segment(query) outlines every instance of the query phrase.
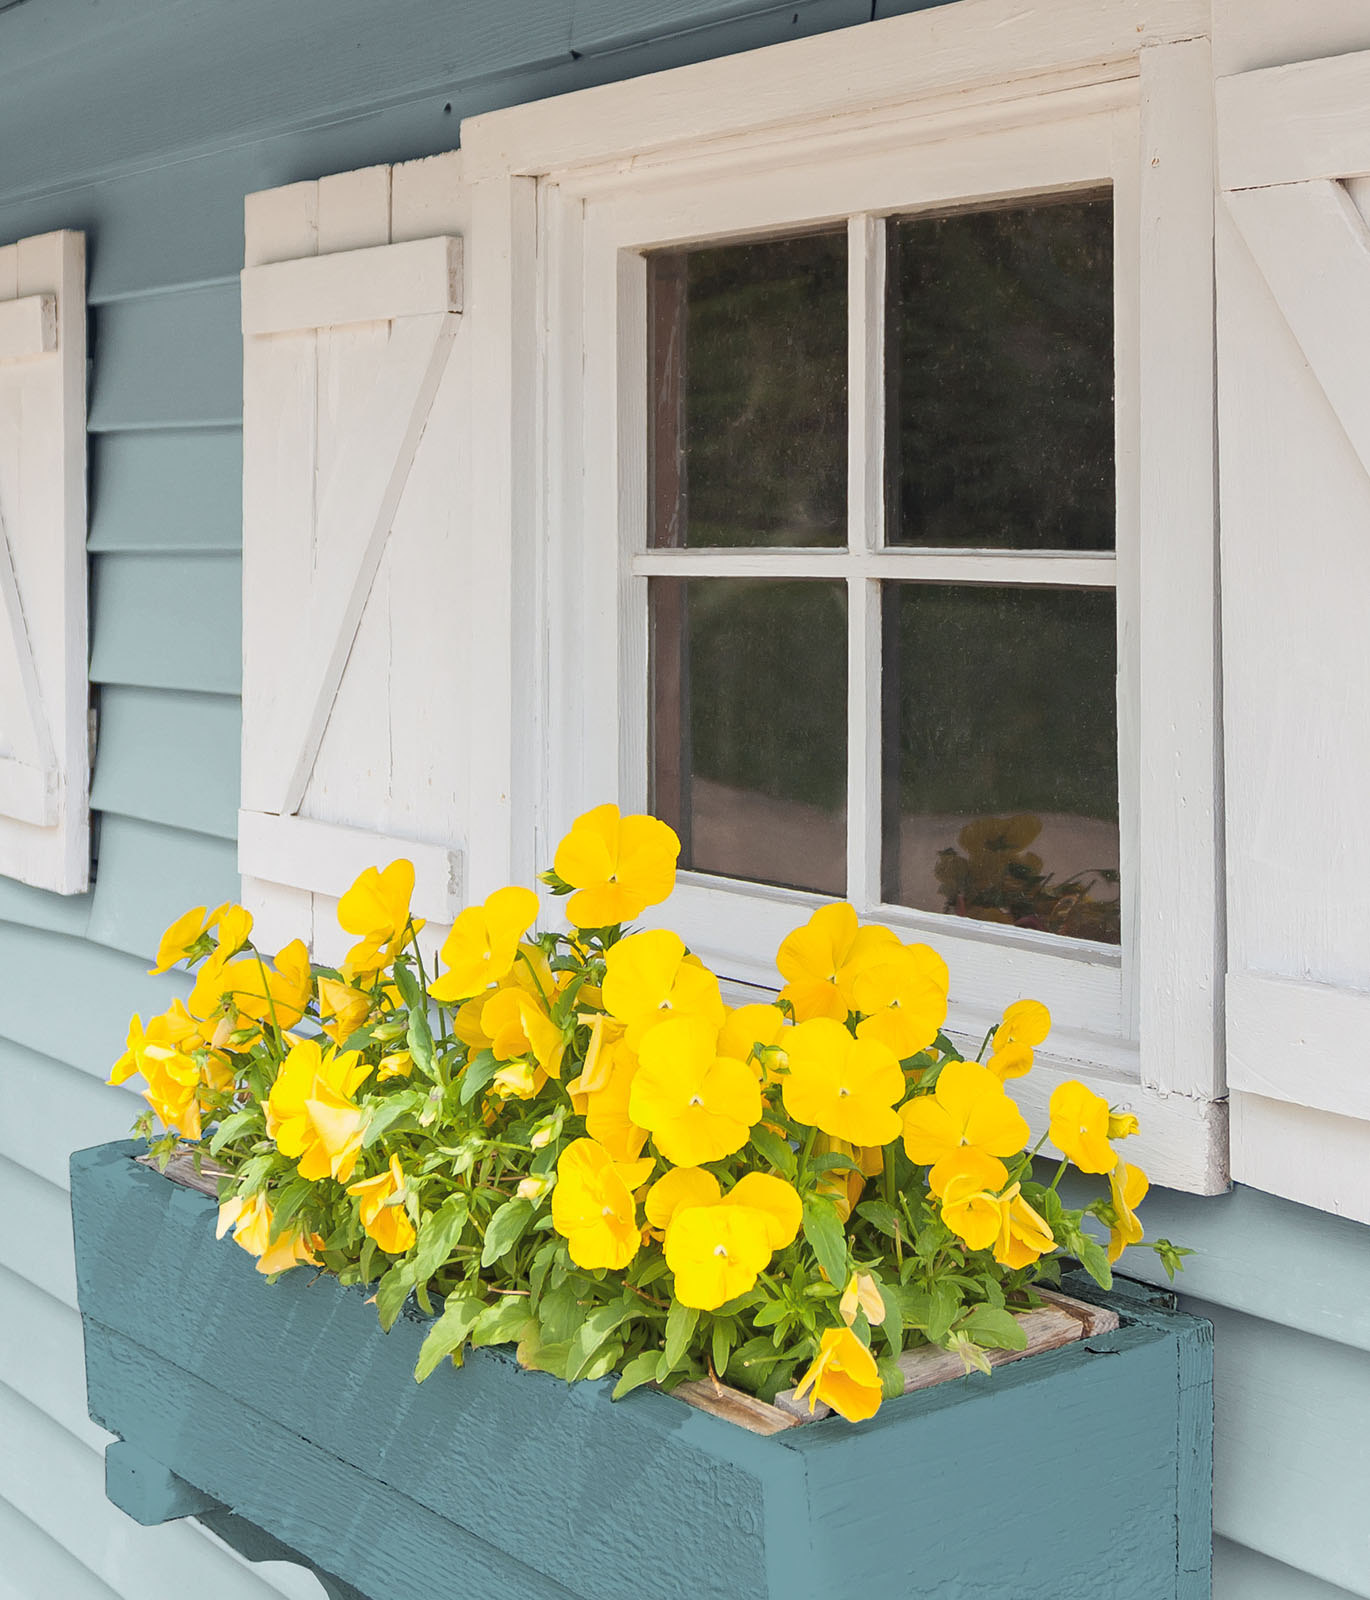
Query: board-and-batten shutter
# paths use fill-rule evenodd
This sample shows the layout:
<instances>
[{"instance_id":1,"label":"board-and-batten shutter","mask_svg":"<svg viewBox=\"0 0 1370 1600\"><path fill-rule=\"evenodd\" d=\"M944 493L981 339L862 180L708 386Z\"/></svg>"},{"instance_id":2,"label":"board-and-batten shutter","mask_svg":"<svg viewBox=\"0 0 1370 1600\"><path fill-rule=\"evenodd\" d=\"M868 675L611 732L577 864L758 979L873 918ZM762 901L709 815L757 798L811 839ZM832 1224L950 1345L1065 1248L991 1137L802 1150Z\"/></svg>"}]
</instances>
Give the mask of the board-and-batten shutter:
<instances>
[{"instance_id":1,"label":"board-and-batten shutter","mask_svg":"<svg viewBox=\"0 0 1370 1600\"><path fill-rule=\"evenodd\" d=\"M87 889L89 881L89 745L86 568L86 368L84 236L63 230L0 247L0 873L66 895Z\"/></svg>"},{"instance_id":2,"label":"board-and-batten shutter","mask_svg":"<svg viewBox=\"0 0 1370 1600\"><path fill-rule=\"evenodd\" d=\"M467 772L462 732L472 668L463 566L470 559L462 492L468 473L462 298L466 200L457 153L392 168L378 167L252 195L246 207L246 264L242 281L244 345L244 659L242 800L238 846L244 898L267 945L304 934L325 959L338 955L335 901L361 869L406 855L416 866L414 913L441 925L460 909Z\"/></svg>"},{"instance_id":3,"label":"board-and-batten shutter","mask_svg":"<svg viewBox=\"0 0 1370 1600\"><path fill-rule=\"evenodd\" d=\"M1217 240L1226 794L1229 885L1227 1032L1234 1179L1370 1222L1370 897L1364 870L1370 746L1370 228L1370 52L1241 74L1218 81L1221 224Z\"/></svg>"}]
</instances>

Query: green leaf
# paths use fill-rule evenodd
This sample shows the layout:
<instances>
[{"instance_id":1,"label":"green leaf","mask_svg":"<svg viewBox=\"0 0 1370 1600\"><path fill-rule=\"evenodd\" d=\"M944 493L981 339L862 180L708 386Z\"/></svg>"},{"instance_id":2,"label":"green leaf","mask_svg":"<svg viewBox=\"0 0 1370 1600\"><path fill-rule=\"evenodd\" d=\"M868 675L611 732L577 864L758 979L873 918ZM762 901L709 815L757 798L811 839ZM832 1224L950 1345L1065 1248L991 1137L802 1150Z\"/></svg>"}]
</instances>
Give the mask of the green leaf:
<instances>
[{"instance_id":1,"label":"green leaf","mask_svg":"<svg viewBox=\"0 0 1370 1600\"><path fill-rule=\"evenodd\" d=\"M497 1303L484 1309L474 1325L471 1340L474 1347L518 1341L531 1319L527 1298L520 1295L501 1296Z\"/></svg>"},{"instance_id":2,"label":"green leaf","mask_svg":"<svg viewBox=\"0 0 1370 1600\"><path fill-rule=\"evenodd\" d=\"M613 1400L619 1400L635 1389L655 1381L661 1357L661 1351L650 1350L633 1357L624 1367L612 1394Z\"/></svg>"},{"instance_id":3,"label":"green leaf","mask_svg":"<svg viewBox=\"0 0 1370 1600\"><path fill-rule=\"evenodd\" d=\"M1100 1287L1108 1291L1112 1286L1112 1273L1105 1249L1096 1241L1082 1231L1070 1247L1078 1257L1083 1268Z\"/></svg>"},{"instance_id":4,"label":"green leaf","mask_svg":"<svg viewBox=\"0 0 1370 1600\"><path fill-rule=\"evenodd\" d=\"M876 1359L877 1370L881 1380L883 1398L888 1399L898 1398L905 1392L906 1377L895 1358L888 1356L881 1356Z\"/></svg>"},{"instance_id":5,"label":"green leaf","mask_svg":"<svg viewBox=\"0 0 1370 1600\"><path fill-rule=\"evenodd\" d=\"M410 1005L407 1038L407 1044L416 1068L427 1077L433 1078L434 1043L425 1004Z\"/></svg>"},{"instance_id":6,"label":"green leaf","mask_svg":"<svg viewBox=\"0 0 1370 1600\"><path fill-rule=\"evenodd\" d=\"M409 1295L414 1288L415 1280L412 1263L402 1262L393 1267L383 1275L378 1284L375 1299L378 1319L383 1330L388 1332L398 1318Z\"/></svg>"},{"instance_id":7,"label":"green leaf","mask_svg":"<svg viewBox=\"0 0 1370 1600\"><path fill-rule=\"evenodd\" d=\"M425 1282L446 1264L465 1230L469 1212L469 1198L465 1191L459 1191L446 1199L437 1211L424 1218L418 1232L417 1246L411 1259L414 1282Z\"/></svg>"},{"instance_id":8,"label":"green leaf","mask_svg":"<svg viewBox=\"0 0 1370 1600\"><path fill-rule=\"evenodd\" d=\"M715 1375L720 1378L726 1373L736 1333L736 1324L730 1319L716 1319L711 1330L711 1357Z\"/></svg>"},{"instance_id":9,"label":"green leaf","mask_svg":"<svg viewBox=\"0 0 1370 1600\"><path fill-rule=\"evenodd\" d=\"M495 1212L487 1225L481 1257L481 1268L488 1267L504 1257L517 1243L533 1219L534 1207L530 1200L518 1196L504 1202Z\"/></svg>"},{"instance_id":10,"label":"green leaf","mask_svg":"<svg viewBox=\"0 0 1370 1600\"><path fill-rule=\"evenodd\" d=\"M982 1304L974 1307L957 1324L957 1331L967 1334L981 1347L1011 1350L1022 1350L1026 1348L1027 1339L1020 1323L1008 1310Z\"/></svg>"},{"instance_id":11,"label":"green leaf","mask_svg":"<svg viewBox=\"0 0 1370 1600\"><path fill-rule=\"evenodd\" d=\"M673 1301L667 1317L665 1345L662 1361L663 1374L682 1365L698 1322L699 1310L682 1305L679 1301Z\"/></svg>"},{"instance_id":12,"label":"green leaf","mask_svg":"<svg viewBox=\"0 0 1370 1600\"><path fill-rule=\"evenodd\" d=\"M886 1201L878 1199L861 1202L856 1208L858 1216L869 1222L880 1231L892 1237L906 1233L898 1211Z\"/></svg>"},{"instance_id":13,"label":"green leaf","mask_svg":"<svg viewBox=\"0 0 1370 1600\"><path fill-rule=\"evenodd\" d=\"M209 1155L216 1156L225 1145L252 1130L262 1128L263 1124L260 1110L254 1106L231 1114L219 1124L210 1142Z\"/></svg>"},{"instance_id":14,"label":"green leaf","mask_svg":"<svg viewBox=\"0 0 1370 1600\"><path fill-rule=\"evenodd\" d=\"M366 1107L366 1118L362 1140L362 1148L369 1148L403 1116L417 1113L423 1104L425 1097L423 1093L410 1090L395 1092L383 1100L371 1101Z\"/></svg>"},{"instance_id":15,"label":"green leaf","mask_svg":"<svg viewBox=\"0 0 1370 1600\"><path fill-rule=\"evenodd\" d=\"M475 1053L469 1060L461 1076L460 1102L463 1106L469 1105L476 1095L491 1083L499 1069L499 1064L491 1050L487 1048Z\"/></svg>"},{"instance_id":16,"label":"green leaf","mask_svg":"<svg viewBox=\"0 0 1370 1600\"><path fill-rule=\"evenodd\" d=\"M903 1310L898 1289L873 1274L884 1304L884 1315L881 1325L884 1335L890 1346L892 1356L896 1358L903 1352Z\"/></svg>"},{"instance_id":17,"label":"green leaf","mask_svg":"<svg viewBox=\"0 0 1370 1600\"><path fill-rule=\"evenodd\" d=\"M569 1381L584 1376L595 1354L620 1326L640 1309L641 1301L634 1305L621 1300L610 1304L598 1306L585 1317L572 1340L566 1368L566 1375Z\"/></svg>"},{"instance_id":18,"label":"green leaf","mask_svg":"<svg viewBox=\"0 0 1370 1600\"><path fill-rule=\"evenodd\" d=\"M850 1156L841 1152L830 1152L811 1157L807 1170L814 1175L830 1171L842 1171L860 1173L860 1167Z\"/></svg>"},{"instance_id":19,"label":"green leaf","mask_svg":"<svg viewBox=\"0 0 1370 1600\"><path fill-rule=\"evenodd\" d=\"M750 1141L768 1164L793 1182L797 1172L797 1163L795 1153L786 1140L772 1130L758 1123L752 1130Z\"/></svg>"},{"instance_id":20,"label":"green leaf","mask_svg":"<svg viewBox=\"0 0 1370 1600\"><path fill-rule=\"evenodd\" d=\"M407 960L400 960L394 964L394 979L406 1006L411 1011L424 1008L425 998L423 991Z\"/></svg>"},{"instance_id":21,"label":"green leaf","mask_svg":"<svg viewBox=\"0 0 1370 1600\"><path fill-rule=\"evenodd\" d=\"M807 1193L803 1199L803 1233L831 1285L839 1289L844 1288L849 1277L847 1241L844 1227L833 1202L829 1198Z\"/></svg>"},{"instance_id":22,"label":"green leaf","mask_svg":"<svg viewBox=\"0 0 1370 1600\"><path fill-rule=\"evenodd\" d=\"M414 1372L415 1380L422 1383L445 1358L456 1355L484 1309L478 1297L472 1293L449 1295L442 1314L433 1325L424 1340Z\"/></svg>"}]
</instances>

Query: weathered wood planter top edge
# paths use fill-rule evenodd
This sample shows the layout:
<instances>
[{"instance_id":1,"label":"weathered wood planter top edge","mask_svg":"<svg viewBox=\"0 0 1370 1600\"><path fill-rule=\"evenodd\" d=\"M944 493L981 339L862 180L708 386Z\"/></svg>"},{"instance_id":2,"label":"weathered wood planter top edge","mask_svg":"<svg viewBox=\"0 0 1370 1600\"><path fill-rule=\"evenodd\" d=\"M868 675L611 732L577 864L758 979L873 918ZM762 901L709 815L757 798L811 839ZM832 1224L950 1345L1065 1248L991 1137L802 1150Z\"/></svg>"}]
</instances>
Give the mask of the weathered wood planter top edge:
<instances>
[{"instance_id":1,"label":"weathered wood planter top edge","mask_svg":"<svg viewBox=\"0 0 1370 1600\"><path fill-rule=\"evenodd\" d=\"M131 1142L77 1153L71 1167L91 1416L120 1437L125 1460L150 1468L153 1492L110 1480L111 1497L143 1521L203 1513L261 1531L322 1573L346 1574L337 1594L481 1593L484 1600L676 1600L680 1572L694 1595L803 1599L866 1580L883 1596L1011 1592L1017 1600L1096 1600L1098 1574L1119 1559L1156 1577L1133 1588L1143 1600L1207 1597L1211 1412L1208 1326L1154 1304L1146 1290L1109 1296L1122 1325L994 1371L904 1394L857 1428L835 1418L762 1436L649 1390L611 1404L612 1379L572 1385L519 1367L509 1349L475 1351L459 1373L446 1367L420 1388L411 1375L428 1320L410 1313L382 1337L365 1290L300 1272L268 1285L246 1253L214 1238L214 1201L136 1164ZM1061 1524L1050 1577L1025 1579L1013 1537L1039 1548L1053 1517ZM1003 1505L986 1499L1026 1440L1034 1460ZM917 1588L889 1588L890 1562L907 1561L915 1536L922 1541ZM984 1526L964 1526L974 1505Z\"/></svg>"},{"instance_id":2,"label":"weathered wood planter top edge","mask_svg":"<svg viewBox=\"0 0 1370 1600\"><path fill-rule=\"evenodd\" d=\"M678 1400L755 1433L769 1435L830 1416L832 1408L820 1403L812 1407L788 1390L769 1403L719 1380L683 1382L670 1392ZM989 1365L997 1368L1120 1327L1118 1311L1046 1288L1036 1291L1046 1305L1017 1314L1028 1343L1022 1351L994 1350L986 1352ZM905 1351L898 1362L905 1378L904 1393L932 1387L965 1376L967 1369L956 1354L926 1345ZM227 1172L207 1157L197 1165L192 1147L177 1149L163 1169L150 1156L136 1156L135 1161L171 1181L216 1200L218 1179ZM426 1324L433 1320L415 1312Z\"/></svg>"}]
</instances>

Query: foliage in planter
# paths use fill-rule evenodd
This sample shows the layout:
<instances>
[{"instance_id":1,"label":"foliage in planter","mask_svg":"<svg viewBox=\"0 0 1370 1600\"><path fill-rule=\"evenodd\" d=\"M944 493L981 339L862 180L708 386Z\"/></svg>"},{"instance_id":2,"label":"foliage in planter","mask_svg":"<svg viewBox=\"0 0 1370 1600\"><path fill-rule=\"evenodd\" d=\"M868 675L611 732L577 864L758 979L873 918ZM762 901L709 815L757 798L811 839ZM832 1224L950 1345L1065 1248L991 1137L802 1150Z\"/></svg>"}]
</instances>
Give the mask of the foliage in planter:
<instances>
[{"instance_id":1,"label":"foliage in planter","mask_svg":"<svg viewBox=\"0 0 1370 1600\"><path fill-rule=\"evenodd\" d=\"M1033 1282L1058 1281L1060 1254L1073 1255L1106 1287L1110 1261L1142 1235L1135 1213L1147 1180L1112 1147L1137 1125L1078 1082L1054 1091L1049 1132L1036 1144L1003 1083L1028 1071L1051 1020L1037 1001L1016 1001L968 1062L945 1034L948 970L933 950L858 921L849 905L825 905L783 942L776 960L785 983L775 1004L726 1008L716 979L671 931L627 926L673 891L678 841L664 823L603 806L577 820L543 881L568 899L571 933L531 932L540 905L532 889L506 887L460 914L430 974L420 953L408 862L365 871L338 905L340 925L358 941L338 969L311 965L301 940L268 957L251 944L251 917L240 907L194 908L167 930L154 972L182 963L198 972L190 996L145 1024L135 1017L112 1083L141 1072L150 1109L138 1129L163 1156L185 1138L225 1165L219 1222L269 1275L311 1262L350 1282L373 1283L381 1325L391 1327L409 1296L445 1301L415 1369L419 1379L469 1346L515 1342L522 1362L571 1380L621 1372L617 1391L713 1375L766 1398L793 1386L857 1421L903 1384L895 1360L906 1346L930 1341L984 1368L986 1348L1023 1348L1013 1311L1034 1305ZM1056 1189L1068 1163L1107 1178L1108 1192L1083 1210L1066 1208ZM1031 1156L1050 1138L1065 1158L1050 1186L1032 1181ZM1090 1214L1110 1231L1107 1248L1085 1230ZM1155 1243L1169 1267L1181 1252Z\"/></svg>"}]
</instances>

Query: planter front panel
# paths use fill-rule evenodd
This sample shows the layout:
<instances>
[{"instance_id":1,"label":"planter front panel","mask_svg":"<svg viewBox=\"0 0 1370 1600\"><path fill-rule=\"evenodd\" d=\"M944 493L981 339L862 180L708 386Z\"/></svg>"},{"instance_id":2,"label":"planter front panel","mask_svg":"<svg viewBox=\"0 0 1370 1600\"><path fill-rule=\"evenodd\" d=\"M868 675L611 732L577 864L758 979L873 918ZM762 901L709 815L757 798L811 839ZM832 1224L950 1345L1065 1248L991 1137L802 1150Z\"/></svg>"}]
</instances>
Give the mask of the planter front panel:
<instances>
[{"instance_id":1,"label":"planter front panel","mask_svg":"<svg viewBox=\"0 0 1370 1600\"><path fill-rule=\"evenodd\" d=\"M383 1336L364 1292L300 1270L268 1285L243 1250L214 1238L215 1203L131 1161L135 1146L121 1143L73 1157L73 1207L91 1415L142 1454L368 1596L478 1594L485 1600L678 1600L678 1596L806 1598L862 1586L872 1595L927 1600L1199 1600L1208 1593L1210 1403L1208 1325L1137 1301L1113 1301L1126 1320L1117 1332L887 1403L875 1419L855 1429L836 1418L762 1438L650 1390L611 1404L611 1381L571 1385L520 1369L508 1350L476 1351L459 1372L446 1365L421 1388L411 1378L427 1319L407 1315Z\"/></svg>"}]
</instances>

